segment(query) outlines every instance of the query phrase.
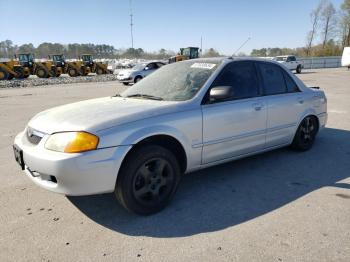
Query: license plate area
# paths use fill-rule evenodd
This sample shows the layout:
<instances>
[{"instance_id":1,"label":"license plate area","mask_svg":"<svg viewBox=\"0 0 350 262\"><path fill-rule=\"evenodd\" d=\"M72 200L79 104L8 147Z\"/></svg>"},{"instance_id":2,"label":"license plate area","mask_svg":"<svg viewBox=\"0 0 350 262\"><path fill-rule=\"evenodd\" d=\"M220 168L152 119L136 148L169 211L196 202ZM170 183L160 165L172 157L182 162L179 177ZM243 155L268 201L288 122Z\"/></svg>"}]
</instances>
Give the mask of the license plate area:
<instances>
[{"instance_id":1,"label":"license plate area","mask_svg":"<svg viewBox=\"0 0 350 262\"><path fill-rule=\"evenodd\" d=\"M20 166L23 171L25 168L25 166L23 158L23 152L18 146L14 145L13 146L14 156L16 161Z\"/></svg>"}]
</instances>

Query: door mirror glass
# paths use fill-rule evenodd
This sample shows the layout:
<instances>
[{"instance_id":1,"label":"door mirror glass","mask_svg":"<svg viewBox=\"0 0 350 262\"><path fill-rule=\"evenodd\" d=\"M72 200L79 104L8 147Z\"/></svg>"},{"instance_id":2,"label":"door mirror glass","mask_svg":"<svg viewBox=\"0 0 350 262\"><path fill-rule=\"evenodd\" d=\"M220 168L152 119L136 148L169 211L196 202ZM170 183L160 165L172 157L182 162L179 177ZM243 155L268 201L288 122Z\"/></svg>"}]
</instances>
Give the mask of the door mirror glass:
<instances>
[{"instance_id":1,"label":"door mirror glass","mask_svg":"<svg viewBox=\"0 0 350 262\"><path fill-rule=\"evenodd\" d=\"M210 103L229 100L233 98L234 94L233 87L231 86L219 86L211 88L209 96L209 99Z\"/></svg>"}]
</instances>

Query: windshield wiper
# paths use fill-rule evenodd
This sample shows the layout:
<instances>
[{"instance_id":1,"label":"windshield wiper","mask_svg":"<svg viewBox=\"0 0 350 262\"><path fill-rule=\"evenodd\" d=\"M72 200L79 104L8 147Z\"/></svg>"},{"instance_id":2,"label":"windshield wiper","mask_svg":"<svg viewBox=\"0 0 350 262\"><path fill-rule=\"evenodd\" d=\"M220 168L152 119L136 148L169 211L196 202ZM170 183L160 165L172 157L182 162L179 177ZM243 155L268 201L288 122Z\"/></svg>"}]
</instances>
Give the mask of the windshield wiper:
<instances>
[{"instance_id":1,"label":"windshield wiper","mask_svg":"<svg viewBox=\"0 0 350 262\"><path fill-rule=\"evenodd\" d=\"M155 96L144 94L135 94L127 96L129 98L134 97L138 97L147 99L156 100L163 100L163 98Z\"/></svg>"}]
</instances>

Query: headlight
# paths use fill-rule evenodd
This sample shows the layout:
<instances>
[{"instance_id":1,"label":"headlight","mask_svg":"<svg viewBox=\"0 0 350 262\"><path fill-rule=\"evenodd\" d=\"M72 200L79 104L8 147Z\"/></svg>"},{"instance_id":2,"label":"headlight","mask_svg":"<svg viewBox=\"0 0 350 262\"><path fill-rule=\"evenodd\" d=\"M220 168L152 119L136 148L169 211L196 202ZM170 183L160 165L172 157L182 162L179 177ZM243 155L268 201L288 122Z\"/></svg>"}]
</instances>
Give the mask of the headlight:
<instances>
[{"instance_id":1,"label":"headlight","mask_svg":"<svg viewBox=\"0 0 350 262\"><path fill-rule=\"evenodd\" d=\"M92 134L85 132L63 132L61 133L55 133L49 137L45 144L45 148L51 150L60 152L71 153L75 153L87 151L96 149L99 142L99 138Z\"/></svg>"}]
</instances>

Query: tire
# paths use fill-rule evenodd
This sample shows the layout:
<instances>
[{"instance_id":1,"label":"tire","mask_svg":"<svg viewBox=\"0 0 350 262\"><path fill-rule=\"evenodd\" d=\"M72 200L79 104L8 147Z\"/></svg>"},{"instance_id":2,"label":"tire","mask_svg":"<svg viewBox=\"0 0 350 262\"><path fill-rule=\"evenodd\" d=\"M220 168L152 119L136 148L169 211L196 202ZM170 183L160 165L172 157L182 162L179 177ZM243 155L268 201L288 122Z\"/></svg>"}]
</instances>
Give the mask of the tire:
<instances>
[{"instance_id":1,"label":"tire","mask_svg":"<svg viewBox=\"0 0 350 262\"><path fill-rule=\"evenodd\" d=\"M299 74L301 73L302 69L301 65L298 65L296 69L296 73Z\"/></svg>"},{"instance_id":2,"label":"tire","mask_svg":"<svg viewBox=\"0 0 350 262\"><path fill-rule=\"evenodd\" d=\"M142 80L142 77L141 76L137 76L136 78L135 76L134 83L140 82L138 81Z\"/></svg>"},{"instance_id":3,"label":"tire","mask_svg":"<svg viewBox=\"0 0 350 262\"><path fill-rule=\"evenodd\" d=\"M74 77L78 76L78 73L76 69L74 68L68 68L68 74L70 77Z\"/></svg>"},{"instance_id":4,"label":"tire","mask_svg":"<svg viewBox=\"0 0 350 262\"><path fill-rule=\"evenodd\" d=\"M129 84L130 83L124 82L123 81L123 85L128 86Z\"/></svg>"},{"instance_id":5,"label":"tire","mask_svg":"<svg viewBox=\"0 0 350 262\"><path fill-rule=\"evenodd\" d=\"M137 214L144 215L148 215L156 213L162 210L169 202L175 193L179 183L181 175L180 167L174 154L165 148L157 145L148 144L141 147L128 155L123 164L119 173L115 189L115 194L119 202L128 210Z\"/></svg>"},{"instance_id":6,"label":"tire","mask_svg":"<svg viewBox=\"0 0 350 262\"><path fill-rule=\"evenodd\" d=\"M6 71L4 69L0 68L0 80L9 80L9 78L10 74Z\"/></svg>"},{"instance_id":7,"label":"tire","mask_svg":"<svg viewBox=\"0 0 350 262\"><path fill-rule=\"evenodd\" d=\"M104 70L101 68L97 68L96 71L97 74L100 75L104 74Z\"/></svg>"},{"instance_id":8,"label":"tire","mask_svg":"<svg viewBox=\"0 0 350 262\"><path fill-rule=\"evenodd\" d=\"M56 73L56 77L59 77L61 74L60 73Z\"/></svg>"},{"instance_id":9,"label":"tire","mask_svg":"<svg viewBox=\"0 0 350 262\"><path fill-rule=\"evenodd\" d=\"M49 76L48 72L43 68L38 68L36 71L36 73L37 77L42 78L48 78Z\"/></svg>"},{"instance_id":10,"label":"tire","mask_svg":"<svg viewBox=\"0 0 350 262\"><path fill-rule=\"evenodd\" d=\"M298 128L292 143L291 147L294 149L301 151L306 151L312 148L314 142L318 131L318 122L316 117L314 116L308 116L303 119Z\"/></svg>"}]
</instances>

